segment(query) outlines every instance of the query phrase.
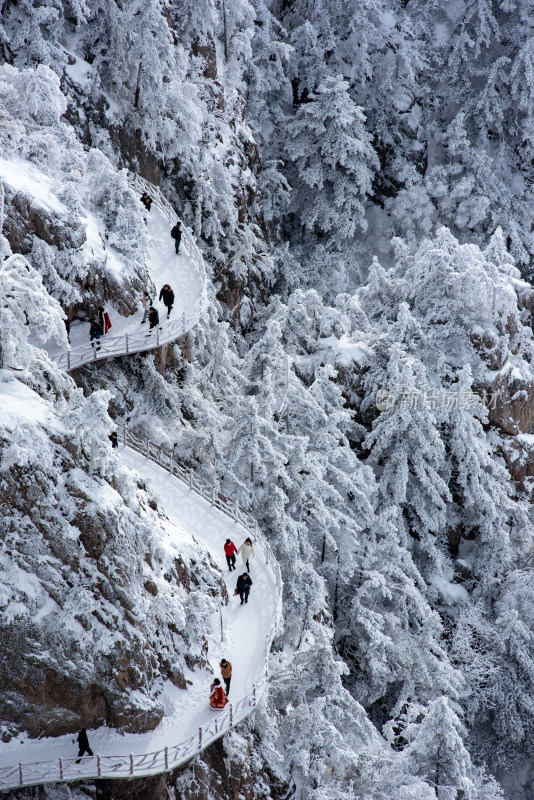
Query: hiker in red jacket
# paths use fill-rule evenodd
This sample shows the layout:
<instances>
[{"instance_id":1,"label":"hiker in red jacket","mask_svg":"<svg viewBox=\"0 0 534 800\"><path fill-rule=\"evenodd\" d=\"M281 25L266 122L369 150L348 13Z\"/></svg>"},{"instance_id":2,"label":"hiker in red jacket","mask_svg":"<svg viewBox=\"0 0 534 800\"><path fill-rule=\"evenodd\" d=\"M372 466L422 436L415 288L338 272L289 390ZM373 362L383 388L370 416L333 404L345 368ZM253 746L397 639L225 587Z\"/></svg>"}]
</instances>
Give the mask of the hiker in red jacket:
<instances>
[{"instance_id":1,"label":"hiker in red jacket","mask_svg":"<svg viewBox=\"0 0 534 800\"><path fill-rule=\"evenodd\" d=\"M210 705L212 709L219 709L224 708L228 701L227 697L219 679L215 678L210 687Z\"/></svg>"},{"instance_id":2,"label":"hiker in red jacket","mask_svg":"<svg viewBox=\"0 0 534 800\"><path fill-rule=\"evenodd\" d=\"M227 563L230 571L232 571L232 567L235 571L236 567L235 565L237 549L234 543L230 539L226 539L224 546L224 550L226 557Z\"/></svg>"}]
</instances>

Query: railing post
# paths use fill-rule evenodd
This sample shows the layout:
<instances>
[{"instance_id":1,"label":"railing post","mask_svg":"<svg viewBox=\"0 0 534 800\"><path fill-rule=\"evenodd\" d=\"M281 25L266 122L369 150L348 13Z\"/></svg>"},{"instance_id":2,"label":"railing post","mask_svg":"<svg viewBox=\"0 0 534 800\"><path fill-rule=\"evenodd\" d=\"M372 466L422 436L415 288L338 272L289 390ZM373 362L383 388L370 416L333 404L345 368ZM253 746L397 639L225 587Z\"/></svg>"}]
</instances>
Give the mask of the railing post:
<instances>
[{"instance_id":1,"label":"railing post","mask_svg":"<svg viewBox=\"0 0 534 800\"><path fill-rule=\"evenodd\" d=\"M146 440L146 449L145 456L148 460L149 456L149 441L147 437Z\"/></svg>"},{"instance_id":2,"label":"railing post","mask_svg":"<svg viewBox=\"0 0 534 800\"><path fill-rule=\"evenodd\" d=\"M59 758L59 777L60 781L63 781L64 774L63 769L63 763L62 758Z\"/></svg>"},{"instance_id":3,"label":"railing post","mask_svg":"<svg viewBox=\"0 0 534 800\"><path fill-rule=\"evenodd\" d=\"M23 776L23 771L22 764L20 761L18 765L19 767L19 785L22 786L24 785Z\"/></svg>"},{"instance_id":4,"label":"railing post","mask_svg":"<svg viewBox=\"0 0 534 800\"><path fill-rule=\"evenodd\" d=\"M128 334L125 334L125 349L127 356L129 353L129 347L128 338Z\"/></svg>"},{"instance_id":5,"label":"railing post","mask_svg":"<svg viewBox=\"0 0 534 800\"><path fill-rule=\"evenodd\" d=\"M134 770L133 755L131 754L129 755L130 771L130 775L132 775L134 774Z\"/></svg>"},{"instance_id":6,"label":"railing post","mask_svg":"<svg viewBox=\"0 0 534 800\"><path fill-rule=\"evenodd\" d=\"M256 684L253 684L253 691L252 689L253 697L253 706L256 706Z\"/></svg>"},{"instance_id":7,"label":"railing post","mask_svg":"<svg viewBox=\"0 0 534 800\"><path fill-rule=\"evenodd\" d=\"M198 747L199 751L202 749L202 727L199 727L199 743Z\"/></svg>"},{"instance_id":8,"label":"railing post","mask_svg":"<svg viewBox=\"0 0 534 800\"><path fill-rule=\"evenodd\" d=\"M231 703L229 707L230 717L230 726L233 726L233 707Z\"/></svg>"},{"instance_id":9,"label":"railing post","mask_svg":"<svg viewBox=\"0 0 534 800\"><path fill-rule=\"evenodd\" d=\"M189 489L192 489L193 487L193 471L191 467L189 470Z\"/></svg>"},{"instance_id":10,"label":"railing post","mask_svg":"<svg viewBox=\"0 0 534 800\"><path fill-rule=\"evenodd\" d=\"M165 770L168 770L168 749L167 745L164 749L164 758Z\"/></svg>"},{"instance_id":11,"label":"railing post","mask_svg":"<svg viewBox=\"0 0 534 800\"><path fill-rule=\"evenodd\" d=\"M156 345L159 346L159 326L160 325L156 326Z\"/></svg>"},{"instance_id":12,"label":"railing post","mask_svg":"<svg viewBox=\"0 0 534 800\"><path fill-rule=\"evenodd\" d=\"M215 503L216 487L214 486L212 487L211 500L211 505L213 506Z\"/></svg>"},{"instance_id":13,"label":"railing post","mask_svg":"<svg viewBox=\"0 0 534 800\"><path fill-rule=\"evenodd\" d=\"M97 754L97 775L99 779L101 776L101 761L100 756L101 755Z\"/></svg>"},{"instance_id":14,"label":"railing post","mask_svg":"<svg viewBox=\"0 0 534 800\"><path fill-rule=\"evenodd\" d=\"M182 333L185 333L185 310L182 315Z\"/></svg>"},{"instance_id":15,"label":"railing post","mask_svg":"<svg viewBox=\"0 0 534 800\"><path fill-rule=\"evenodd\" d=\"M169 453L170 457L169 462L170 462L169 469L171 476L173 475L173 461L174 461L172 453Z\"/></svg>"},{"instance_id":16,"label":"railing post","mask_svg":"<svg viewBox=\"0 0 534 800\"><path fill-rule=\"evenodd\" d=\"M125 424L123 427L123 445L126 446L126 439L127 429Z\"/></svg>"},{"instance_id":17,"label":"railing post","mask_svg":"<svg viewBox=\"0 0 534 800\"><path fill-rule=\"evenodd\" d=\"M68 370L70 370L70 350L68 350L67 353L67 358Z\"/></svg>"},{"instance_id":18,"label":"railing post","mask_svg":"<svg viewBox=\"0 0 534 800\"><path fill-rule=\"evenodd\" d=\"M222 604L220 604L220 620L221 638L221 642L224 642L223 623L222 614Z\"/></svg>"}]
</instances>

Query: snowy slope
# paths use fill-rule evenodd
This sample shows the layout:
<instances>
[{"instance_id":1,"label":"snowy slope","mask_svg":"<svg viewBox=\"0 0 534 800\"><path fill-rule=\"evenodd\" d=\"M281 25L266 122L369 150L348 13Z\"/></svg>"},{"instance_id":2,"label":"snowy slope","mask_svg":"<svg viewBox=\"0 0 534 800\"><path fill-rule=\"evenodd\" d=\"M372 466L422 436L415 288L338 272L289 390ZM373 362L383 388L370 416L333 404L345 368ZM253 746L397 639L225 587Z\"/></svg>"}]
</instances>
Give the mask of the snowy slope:
<instances>
[{"instance_id":1,"label":"snowy slope","mask_svg":"<svg viewBox=\"0 0 534 800\"><path fill-rule=\"evenodd\" d=\"M239 598L232 596L241 565L238 561L238 570L229 576L223 551L223 543L228 536L239 546L247 534L244 529L213 508L164 470L131 450L120 447L123 462L133 470L138 471L158 500L160 512L167 516L164 525L169 537L169 545L185 548L190 555L191 547L200 550L205 547L225 576L231 603L213 616L209 641L208 661L215 675L219 675L218 663L223 656L232 661L234 669L230 697L234 704L251 692L253 685L261 680L265 669L265 645L267 633L277 614L277 598L274 575L259 551L252 560L250 572L253 585L248 605L240 606ZM105 755L122 755L152 752L178 743L197 733L199 727L211 721L217 714L208 705L209 684L212 678L210 670L202 669L185 675L192 683L185 692L168 683L163 687L163 701L167 715L155 730L141 734L121 734L114 730L103 728L88 732L93 752ZM0 767L74 757L77 751L71 735L33 740L23 737L4 744L0 753ZM224 639L221 643L220 614L222 610ZM94 773L93 759L86 759L86 766Z\"/></svg>"}]
</instances>

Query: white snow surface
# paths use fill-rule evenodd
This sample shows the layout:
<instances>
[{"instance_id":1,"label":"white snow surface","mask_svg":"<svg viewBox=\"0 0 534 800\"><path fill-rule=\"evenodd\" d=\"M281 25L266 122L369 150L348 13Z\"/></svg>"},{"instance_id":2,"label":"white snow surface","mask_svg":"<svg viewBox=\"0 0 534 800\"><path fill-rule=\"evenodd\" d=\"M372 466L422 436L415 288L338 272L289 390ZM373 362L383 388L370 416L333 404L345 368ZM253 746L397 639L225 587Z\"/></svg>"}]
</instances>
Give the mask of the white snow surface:
<instances>
[{"instance_id":1,"label":"white snow surface","mask_svg":"<svg viewBox=\"0 0 534 800\"><path fill-rule=\"evenodd\" d=\"M18 426L41 424L49 431L62 432L62 427L50 410L50 406L33 390L18 380L15 373L8 369L0 369L0 418L2 426L9 432L13 432Z\"/></svg>"},{"instance_id":2,"label":"white snow surface","mask_svg":"<svg viewBox=\"0 0 534 800\"><path fill-rule=\"evenodd\" d=\"M245 570L238 555L237 570L229 574L223 549L224 540L229 537L238 547L249 533L190 490L179 480L157 465L131 450L121 446L120 451L124 464L141 475L158 501L159 511L168 517L162 521L168 536L167 546L175 551L201 554L204 548L209 551L213 560L222 571L230 598L229 605L222 608L224 642L221 642L220 611L214 614L208 636L209 644L208 661L213 670L213 676L207 668L187 672L185 677L193 683L182 691L168 681L162 686L162 699L166 715L155 730L141 734L122 734L117 730L104 727L88 731L90 745L95 755L134 755L156 751L179 743L197 733L199 727L211 721L219 712L208 707L209 686L214 676L220 677L219 661L224 657L233 663L233 672L230 699L233 704L250 693L253 685L261 680L265 666L265 647L267 634L276 614L277 602L274 574L258 548L250 563L250 573L253 583L248 604L241 606L239 597L233 597L237 576ZM38 762L78 756L73 734L52 738L30 739L24 735L2 745L0 752L0 766Z\"/></svg>"},{"instance_id":3,"label":"white snow surface","mask_svg":"<svg viewBox=\"0 0 534 800\"><path fill-rule=\"evenodd\" d=\"M16 191L20 191L32 197L36 204L47 211L63 214L69 214L67 207L54 195L54 181L30 163L21 159L15 159L7 160L0 157L0 179Z\"/></svg>"}]
</instances>

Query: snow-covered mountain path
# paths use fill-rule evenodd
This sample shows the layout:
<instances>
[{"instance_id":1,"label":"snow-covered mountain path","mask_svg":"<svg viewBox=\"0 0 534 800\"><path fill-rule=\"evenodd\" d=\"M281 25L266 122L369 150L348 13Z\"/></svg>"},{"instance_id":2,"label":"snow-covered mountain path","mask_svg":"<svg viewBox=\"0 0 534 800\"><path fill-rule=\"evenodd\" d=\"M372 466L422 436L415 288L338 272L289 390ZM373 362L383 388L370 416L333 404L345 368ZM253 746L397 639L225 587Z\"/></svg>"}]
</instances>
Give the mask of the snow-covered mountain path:
<instances>
[{"instance_id":1,"label":"snow-covered mountain path","mask_svg":"<svg viewBox=\"0 0 534 800\"><path fill-rule=\"evenodd\" d=\"M162 683L159 698L166 713L156 729L142 734L126 734L104 727L88 732L94 756L77 761L77 747L71 735L33 740L23 734L0 747L0 789L85 778L137 776L160 773L182 764L250 713L265 688L268 650L281 614L281 580L278 567L265 540L231 517L235 516L257 528L255 522L241 509L191 475L187 484L123 443L120 449L124 464L141 475L157 498L168 542L160 542L174 551L206 557L208 553L224 575L230 602L213 613L206 634L209 642L208 665L186 673L187 689L181 690L169 681ZM148 323L142 324L143 311L126 318L109 308L113 328L102 340L97 359L147 350L177 338L197 323L205 302L205 272L201 256L191 235L185 229L179 257L169 231L177 216L156 187L151 187L136 175L129 178L135 189L147 189L156 201L146 218L151 242L148 270L158 290L168 282L175 292L175 306L168 321L164 305L153 299L160 312L161 330L147 336ZM0 160L0 178L12 187L31 195L37 204L48 210L64 211L55 195L49 178L29 163ZM223 549L225 538L231 538L238 547L251 532L256 545L256 555L249 566L253 584L248 604L242 606L234 593L237 577L245 568L238 556L237 570L229 574ZM71 324L71 349L67 355L49 342L47 352L60 367L70 370L93 359L86 322ZM209 686L214 676L220 676L219 662L224 656L234 667L229 703L224 710L214 711L209 706ZM86 216L87 247L103 247L104 238L95 217ZM107 263L119 274L128 274L128 266L116 251L106 246ZM136 434L131 433L132 447L137 448ZM166 454L166 466L173 459Z\"/></svg>"},{"instance_id":2,"label":"snow-covered mountain path","mask_svg":"<svg viewBox=\"0 0 534 800\"><path fill-rule=\"evenodd\" d=\"M61 768L64 780L75 780L81 777L96 777L96 757L140 755L172 747L191 738L193 742L193 750L181 763L203 747L198 738L199 728L227 714L228 706L223 712L211 710L208 703L209 686L213 676L220 676L219 661L223 656L231 661L234 667L230 696L233 708L248 706L246 712L253 707L255 699L255 685L260 688L266 669L266 641L278 619L280 604L280 588L275 574L258 543L249 567L253 583L248 605L241 606L239 597L234 597L235 582L244 566L238 556L237 570L229 574L223 550L224 539L230 538L239 546L249 532L189 489L185 484L162 468L127 447L121 446L120 451L124 464L142 476L158 500L159 509L167 518L164 523L170 546L208 552L223 574L230 599L229 604L213 614L209 636L209 650L207 659L213 670L213 674L205 667L185 675L193 683L184 691L167 682L163 687L162 698L167 713L155 730L141 734L123 734L106 727L87 732L95 757L84 757L80 765L73 762L78 752L72 735L34 740L23 736L3 745L0 752L0 789L17 785L17 764L22 763L24 785L58 780L58 760L62 759ZM105 758L102 774L128 775L128 760L118 758L125 766L120 770L107 770ZM136 767L132 774L151 774L165 770L148 767ZM42 778L43 769L35 769L44 765L34 762L50 762L49 777ZM223 617L224 642L221 642L220 613Z\"/></svg>"},{"instance_id":3,"label":"snow-covered mountain path","mask_svg":"<svg viewBox=\"0 0 534 800\"><path fill-rule=\"evenodd\" d=\"M193 267L190 257L182 246L180 254L176 256L174 240L170 236L170 223L155 203L150 213L146 213L147 224L150 240L149 270L157 292L151 292L154 307L159 311L161 328L160 341L166 341L165 333L173 328L175 322L192 309L203 291L201 277ZM148 322L142 325L143 311L140 305L137 314L127 317L119 315L112 305L108 304L112 326L108 334L101 338L101 346L105 349L108 343L128 333L132 345L137 335L148 336ZM81 347L87 347L89 343L89 323L74 321L70 329L71 348L74 352ZM175 304L168 320L167 309L158 298L161 287L168 282L175 294ZM117 272L121 270L122 257L111 248L106 248L116 263ZM55 345L51 344L47 351L55 361L61 352ZM155 339L155 331L149 335Z\"/></svg>"},{"instance_id":4,"label":"snow-covered mountain path","mask_svg":"<svg viewBox=\"0 0 534 800\"><path fill-rule=\"evenodd\" d=\"M140 304L138 312L128 317L122 316L111 303L107 305L112 326L108 333L101 337L99 350L93 350L89 340L89 322L72 321L70 329L70 351L60 349L52 339L43 348L61 368L70 370L95 360L149 350L176 339L198 322L205 303L205 271L202 257L193 238L186 227L182 226L182 239L179 256L175 251L175 244L169 232L177 217L172 207L156 188L133 173L129 173L130 184L139 196L144 189L155 199L151 211L144 214L150 239L150 249L147 267L155 288L148 287L155 307L159 310L160 328L149 333L149 322L142 324L143 312ZM8 160L0 157L0 180L13 189L31 197L35 206L46 212L67 214L68 210L56 195L57 187L52 180L31 163L17 159ZM101 223L92 212L84 208L82 218L85 224L86 239L83 248L88 258L98 255L101 260L106 261L108 270L118 278L131 274L131 269L124 256L106 242L106 235ZM167 283L173 288L175 298L174 307L168 320L166 307L158 298L162 286ZM42 342L36 342L42 348Z\"/></svg>"}]
</instances>

